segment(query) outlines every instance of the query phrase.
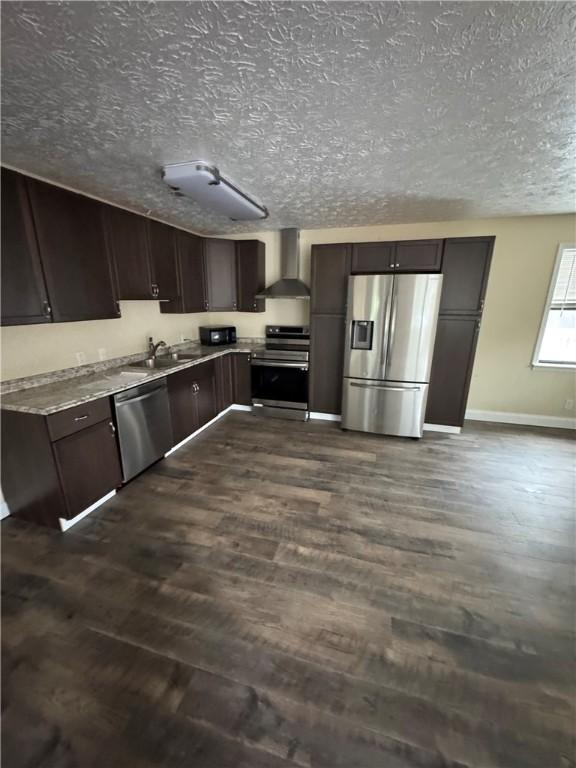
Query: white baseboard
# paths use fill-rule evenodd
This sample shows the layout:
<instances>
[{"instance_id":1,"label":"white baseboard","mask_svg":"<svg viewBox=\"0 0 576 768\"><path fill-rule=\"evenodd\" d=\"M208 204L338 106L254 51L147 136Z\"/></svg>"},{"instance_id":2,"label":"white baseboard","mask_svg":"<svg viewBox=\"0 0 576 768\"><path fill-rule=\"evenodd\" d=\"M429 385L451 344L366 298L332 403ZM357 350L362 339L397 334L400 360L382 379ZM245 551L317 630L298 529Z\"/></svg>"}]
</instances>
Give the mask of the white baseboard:
<instances>
[{"instance_id":1,"label":"white baseboard","mask_svg":"<svg viewBox=\"0 0 576 768\"><path fill-rule=\"evenodd\" d=\"M113 497L116 493L115 489L97 501L72 519L67 519L59 518L60 527L63 532L69 529L88 515L97 508Z\"/></svg>"},{"instance_id":2,"label":"white baseboard","mask_svg":"<svg viewBox=\"0 0 576 768\"><path fill-rule=\"evenodd\" d=\"M424 431L439 432L444 433L457 434L461 434L461 427L454 426L448 425L444 425L432 424L424 423L423 427Z\"/></svg>"},{"instance_id":3,"label":"white baseboard","mask_svg":"<svg viewBox=\"0 0 576 768\"><path fill-rule=\"evenodd\" d=\"M443 432L457 434L461 433L461 428L447 425L424 424L424 430L429 431ZM332 414L320 412L310 412L310 419L314 419L341 422L341 415L337 414Z\"/></svg>"},{"instance_id":4,"label":"white baseboard","mask_svg":"<svg viewBox=\"0 0 576 768\"><path fill-rule=\"evenodd\" d=\"M314 419L331 421L340 422L341 420L341 415L336 414L332 414L320 412L310 412L309 417L310 419Z\"/></svg>"},{"instance_id":5,"label":"white baseboard","mask_svg":"<svg viewBox=\"0 0 576 768\"><path fill-rule=\"evenodd\" d=\"M547 427L570 429L576 429L576 418L557 417L535 414L478 410L477 409L466 410L465 419L498 423L516 424L521 425Z\"/></svg>"},{"instance_id":6,"label":"white baseboard","mask_svg":"<svg viewBox=\"0 0 576 768\"><path fill-rule=\"evenodd\" d=\"M243 411L251 411L253 407L244 405L233 404L219 413L219 414L196 431L192 433L179 443L171 448L168 452L164 454L165 458L183 446L221 418L227 413L232 410Z\"/></svg>"}]
</instances>

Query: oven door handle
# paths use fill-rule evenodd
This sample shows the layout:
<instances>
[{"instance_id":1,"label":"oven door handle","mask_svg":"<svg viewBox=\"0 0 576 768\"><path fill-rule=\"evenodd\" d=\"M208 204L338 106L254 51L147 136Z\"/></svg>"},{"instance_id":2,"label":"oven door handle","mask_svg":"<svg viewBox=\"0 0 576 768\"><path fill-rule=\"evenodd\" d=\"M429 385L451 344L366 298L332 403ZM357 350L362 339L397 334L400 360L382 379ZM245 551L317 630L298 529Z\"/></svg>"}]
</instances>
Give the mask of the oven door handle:
<instances>
[{"instance_id":1,"label":"oven door handle","mask_svg":"<svg viewBox=\"0 0 576 768\"><path fill-rule=\"evenodd\" d=\"M255 359L252 359L251 364L253 366L264 367L287 368L294 368L299 369L303 371L307 371L309 367L307 363L299 362L271 361Z\"/></svg>"}]
</instances>

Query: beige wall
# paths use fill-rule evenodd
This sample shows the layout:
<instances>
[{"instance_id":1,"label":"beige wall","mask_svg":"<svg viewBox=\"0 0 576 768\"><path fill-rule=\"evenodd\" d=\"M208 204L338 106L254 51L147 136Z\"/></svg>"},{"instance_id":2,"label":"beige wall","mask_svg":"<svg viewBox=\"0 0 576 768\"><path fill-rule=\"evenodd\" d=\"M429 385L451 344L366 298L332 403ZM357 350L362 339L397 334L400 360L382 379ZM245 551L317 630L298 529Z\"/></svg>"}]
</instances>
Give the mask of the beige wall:
<instances>
[{"instance_id":1,"label":"beige wall","mask_svg":"<svg viewBox=\"0 0 576 768\"><path fill-rule=\"evenodd\" d=\"M1 339L2 380L41 373L77 365L76 352L83 352L87 363L99 361L99 349L105 350L102 358L107 359L145 350L148 336L152 335L156 340L163 339L168 343L177 343L182 336L193 339L198 338L198 326L205 322L208 314L168 315L160 313L159 303L154 301L121 301L122 318L117 319L23 326L2 328Z\"/></svg>"},{"instance_id":2,"label":"beige wall","mask_svg":"<svg viewBox=\"0 0 576 768\"><path fill-rule=\"evenodd\" d=\"M574 414L564 409L565 400L574 398L574 375L566 371L533 369L530 364L558 244L576 240L576 215L526 217L323 230L305 230L301 232L302 276L308 282L310 267L310 248L313 243L344 242L466 236L496 235L496 242L469 403L471 409L567 417ZM293 324L308 322L309 310L307 301L267 301L267 312L263 314L217 313L198 315L161 315L157 302L122 302L122 319L116 320L6 328L2 329L2 378L7 379L56 369L76 364L75 352L83 350L89 363L98 359L98 348L105 348L107 358L144 349L147 335L165 339L169 343L179 341L181 335L197 339L199 324L233 323L241 336L262 336L265 325L274 323ZM267 284L276 280L280 273L278 232L260 232L242 237L257 237L267 243Z\"/></svg>"}]
</instances>

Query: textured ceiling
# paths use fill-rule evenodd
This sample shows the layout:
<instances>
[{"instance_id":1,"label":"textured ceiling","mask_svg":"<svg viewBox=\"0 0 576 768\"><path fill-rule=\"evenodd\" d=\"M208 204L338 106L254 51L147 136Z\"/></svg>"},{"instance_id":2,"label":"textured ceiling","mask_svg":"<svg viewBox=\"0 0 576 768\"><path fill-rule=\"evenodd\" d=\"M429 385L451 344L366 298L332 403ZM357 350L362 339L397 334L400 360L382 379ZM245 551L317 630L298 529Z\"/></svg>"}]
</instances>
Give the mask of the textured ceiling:
<instances>
[{"instance_id":1,"label":"textured ceiling","mask_svg":"<svg viewBox=\"0 0 576 768\"><path fill-rule=\"evenodd\" d=\"M572 211L575 206L575 150L576 4L548 2L247 2L124 2L2 3L3 81L3 162L200 232L253 231L254 224L236 224L201 210L191 200L174 198L160 179L159 167L167 163L205 158L261 200L272 212L262 228L294 227L311 228Z\"/></svg>"}]
</instances>

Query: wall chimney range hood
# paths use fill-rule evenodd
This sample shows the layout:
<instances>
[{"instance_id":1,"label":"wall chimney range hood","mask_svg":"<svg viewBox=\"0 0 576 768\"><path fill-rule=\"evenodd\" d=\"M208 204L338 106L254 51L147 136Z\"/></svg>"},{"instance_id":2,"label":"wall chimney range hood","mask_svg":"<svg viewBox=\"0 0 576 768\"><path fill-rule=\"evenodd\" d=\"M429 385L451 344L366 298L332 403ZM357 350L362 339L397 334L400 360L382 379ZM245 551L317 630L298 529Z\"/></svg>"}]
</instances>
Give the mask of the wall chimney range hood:
<instances>
[{"instance_id":1,"label":"wall chimney range hood","mask_svg":"<svg viewBox=\"0 0 576 768\"><path fill-rule=\"evenodd\" d=\"M306 284L299 279L299 230L295 228L281 229L281 279L271 285L255 297L262 299L310 299L310 290Z\"/></svg>"}]
</instances>

